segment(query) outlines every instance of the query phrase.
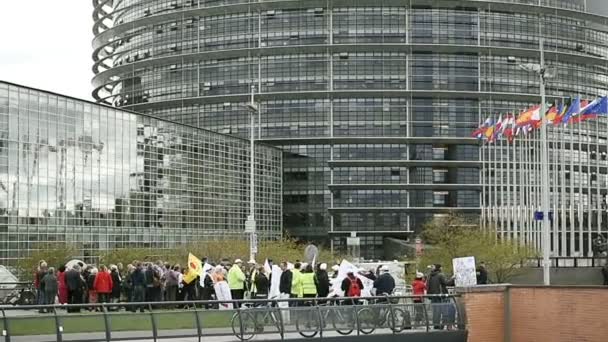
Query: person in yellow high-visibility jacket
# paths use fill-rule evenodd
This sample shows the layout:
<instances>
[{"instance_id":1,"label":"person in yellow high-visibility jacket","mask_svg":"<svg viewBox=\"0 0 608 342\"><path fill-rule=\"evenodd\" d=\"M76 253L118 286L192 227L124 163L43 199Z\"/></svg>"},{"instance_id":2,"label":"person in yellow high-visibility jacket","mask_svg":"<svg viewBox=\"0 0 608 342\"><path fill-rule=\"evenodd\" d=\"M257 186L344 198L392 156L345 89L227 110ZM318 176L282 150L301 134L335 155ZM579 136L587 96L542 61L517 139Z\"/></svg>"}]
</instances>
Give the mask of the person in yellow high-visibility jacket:
<instances>
[{"instance_id":1,"label":"person in yellow high-visibility jacket","mask_svg":"<svg viewBox=\"0 0 608 342\"><path fill-rule=\"evenodd\" d=\"M246 277L242 270L241 271L242 262L240 259L236 259L234 263L228 272L227 279L228 284L230 289L233 300L241 300L244 298L244 294Z\"/></svg>"},{"instance_id":2,"label":"person in yellow high-visibility jacket","mask_svg":"<svg viewBox=\"0 0 608 342\"><path fill-rule=\"evenodd\" d=\"M302 298L303 296L302 285L301 273L300 271L301 265L299 262L295 263L294 268L292 271L292 284L290 298Z\"/></svg>"},{"instance_id":3,"label":"person in yellow high-visibility jacket","mask_svg":"<svg viewBox=\"0 0 608 342\"><path fill-rule=\"evenodd\" d=\"M313 271L312 265L308 265L300 276L302 287L303 298L313 298L317 297L317 280L316 275Z\"/></svg>"}]
</instances>

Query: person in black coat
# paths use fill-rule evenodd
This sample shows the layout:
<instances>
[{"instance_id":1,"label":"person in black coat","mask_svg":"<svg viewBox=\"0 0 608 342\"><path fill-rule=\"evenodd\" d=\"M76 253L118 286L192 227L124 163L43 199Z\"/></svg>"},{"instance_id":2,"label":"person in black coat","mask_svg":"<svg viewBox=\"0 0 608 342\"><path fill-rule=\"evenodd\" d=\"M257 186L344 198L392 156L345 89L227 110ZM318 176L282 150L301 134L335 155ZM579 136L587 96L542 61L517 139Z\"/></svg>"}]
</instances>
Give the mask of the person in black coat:
<instances>
[{"instance_id":1,"label":"person in black coat","mask_svg":"<svg viewBox=\"0 0 608 342\"><path fill-rule=\"evenodd\" d=\"M111 298L111 302L116 303L118 303L120 300L122 281L122 280L118 271L118 267L116 265L112 265L111 268L112 287ZM109 309L113 311L118 310L118 308Z\"/></svg>"},{"instance_id":2,"label":"person in black coat","mask_svg":"<svg viewBox=\"0 0 608 342\"><path fill-rule=\"evenodd\" d=\"M488 284L488 273L484 262L481 262L479 266L476 271L477 284L479 285L483 285Z\"/></svg>"},{"instance_id":3,"label":"person in black coat","mask_svg":"<svg viewBox=\"0 0 608 342\"><path fill-rule=\"evenodd\" d=\"M65 275L66 285L68 289L68 304L81 304L82 302L84 287L84 280L81 275L80 270L80 266L75 265L72 269L68 270ZM80 312L80 308L68 308L68 312Z\"/></svg>"},{"instance_id":4,"label":"person in black coat","mask_svg":"<svg viewBox=\"0 0 608 342\"><path fill-rule=\"evenodd\" d=\"M293 276L292 272L288 268L287 262L282 262L281 265L282 273L280 279L279 290L281 294L287 294L287 295L291 294L292 282Z\"/></svg>"},{"instance_id":5,"label":"person in black coat","mask_svg":"<svg viewBox=\"0 0 608 342\"><path fill-rule=\"evenodd\" d=\"M454 280L452 279L448 280L442 272L442 267L440 264L436 264L430 274L427 283L427 295L443 295L448 294L447 286L454 286ZM443 328L443 323L447 323L447 318L444 312L443 302L443 298L439 297L431 297L431 304L433 311L433 323L436 330L439 330Z\"/></svg>"},{"instance_id":6,"label":"person in black coat","mask_svg":"<svg viewBox=\"0 0 608 342\"><path fill-rule=\"evenodd\" d=\"M395 283L394 278L390 275L388 267L385 265L380 268L380 273L376 280L374 281L373 286L376 290L376 296L383 296L392 294L395 288ZM386 298L378 301L381 302L386 302Z\"/></svg>"},{"instance_id":7,"label":"person in black coat","mask_svg":"<svg viewBox=\"0 0 608 342\"><path fill-rule=\"evenodd\" d=\"M329 276L327 272L327 264L324 263L320 264L316 274L317 280L317 294L319 298L325 298L329 295L331 284L329 280Z\"/></svg>"}]
</instances>

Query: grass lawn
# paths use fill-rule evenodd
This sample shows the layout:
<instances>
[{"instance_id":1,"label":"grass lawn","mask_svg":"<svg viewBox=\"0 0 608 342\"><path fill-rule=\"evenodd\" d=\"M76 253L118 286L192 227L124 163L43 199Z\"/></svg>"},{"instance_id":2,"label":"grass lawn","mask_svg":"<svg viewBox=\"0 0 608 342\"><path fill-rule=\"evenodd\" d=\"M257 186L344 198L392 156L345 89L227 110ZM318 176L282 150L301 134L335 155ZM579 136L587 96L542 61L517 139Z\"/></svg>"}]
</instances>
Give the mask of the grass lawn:
<instances>
[{"instance_id":1,"label":"grass lawn","mask_svg":"<svg viewBox=\"0 0 608 342\"><path fill-rule=\"evenodd\" d=\"M38 315L33 313L32 316L17 316L7 318L11 336L38 335L56 334L55 319L54 314L42 314ZM67 314L61 311L59 315L62 323L64 334L90 332L105 332L104 316L100 313L93 313ZM149 313L109 312L111 331L152 331L151 317ZM159 311L154 312L158 330L196 329L195 311L173 310ZM211 310L207 311L198 311L202 328L230 328L233 311L224 311ZM4 322L0 319L0 328L4 329Z\"/></svg>"}]
</instances>

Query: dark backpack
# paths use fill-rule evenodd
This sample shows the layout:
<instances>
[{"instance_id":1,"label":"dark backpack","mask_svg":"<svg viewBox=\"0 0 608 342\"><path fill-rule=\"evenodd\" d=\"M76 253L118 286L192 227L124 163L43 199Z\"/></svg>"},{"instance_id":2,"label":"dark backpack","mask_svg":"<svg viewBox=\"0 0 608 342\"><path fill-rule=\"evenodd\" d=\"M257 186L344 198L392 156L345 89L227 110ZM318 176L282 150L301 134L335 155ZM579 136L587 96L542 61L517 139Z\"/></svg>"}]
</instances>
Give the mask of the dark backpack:
<instances>
[{"instance_id":1,"label":"dark backpack","mask_svg":"<svg viewBox=\"0 0 608 342\"><path fill-rule=\"evenodd\" d=\"M359 286L359 282L357 278L350 278L349 276L350 284L347 293L348 298L349 297L360 297L361 295L361 287Z\"/></svg>"}]
</instances>

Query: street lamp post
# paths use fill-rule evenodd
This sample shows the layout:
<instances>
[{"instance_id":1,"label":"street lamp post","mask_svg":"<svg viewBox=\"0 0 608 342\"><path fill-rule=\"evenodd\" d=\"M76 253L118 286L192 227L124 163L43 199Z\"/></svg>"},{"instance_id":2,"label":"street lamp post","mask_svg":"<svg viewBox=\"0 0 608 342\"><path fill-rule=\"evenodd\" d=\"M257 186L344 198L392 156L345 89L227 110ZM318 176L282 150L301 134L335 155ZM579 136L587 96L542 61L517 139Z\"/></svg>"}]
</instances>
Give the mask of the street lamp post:
<instances>
[{"instance_id":1,"label":"street lamp post","mask_svg":"<svg viewBox=\"0 0 608 342\"><path fill-rule=\"evenodd\" d=\"M259 112L259 108L255 102L254 93L255 95L255 85L253 83L251 89L251 101L247 106L250 111L250 186L250 194L249 213L245 225L245 232L249 234L250 260L254 260L257 252L256 222L255 217L255 114Z\"/></svg>"},{"instance_id":2,"label":"street lamp post","mask_svg":"<svg viewBox=\"0 0 608 342\"><path fill-rule=\"evenodd\" d=\"M543 264L543 277L544 285L550 285L550 269L551 265L550 256L551 245L550 234L550 220L549 213L550 201L548 151L546 112L546 79L552 77L550 69L546 68L544 54L544 37L539 37L540 53L540 64L524 64L520 65L524 70L537 73L540 79L540 92L541 100L540 113L541 125L540 130L541 170L541 201L542 223L542 242Z\"/></svg>"}]
</instances>

